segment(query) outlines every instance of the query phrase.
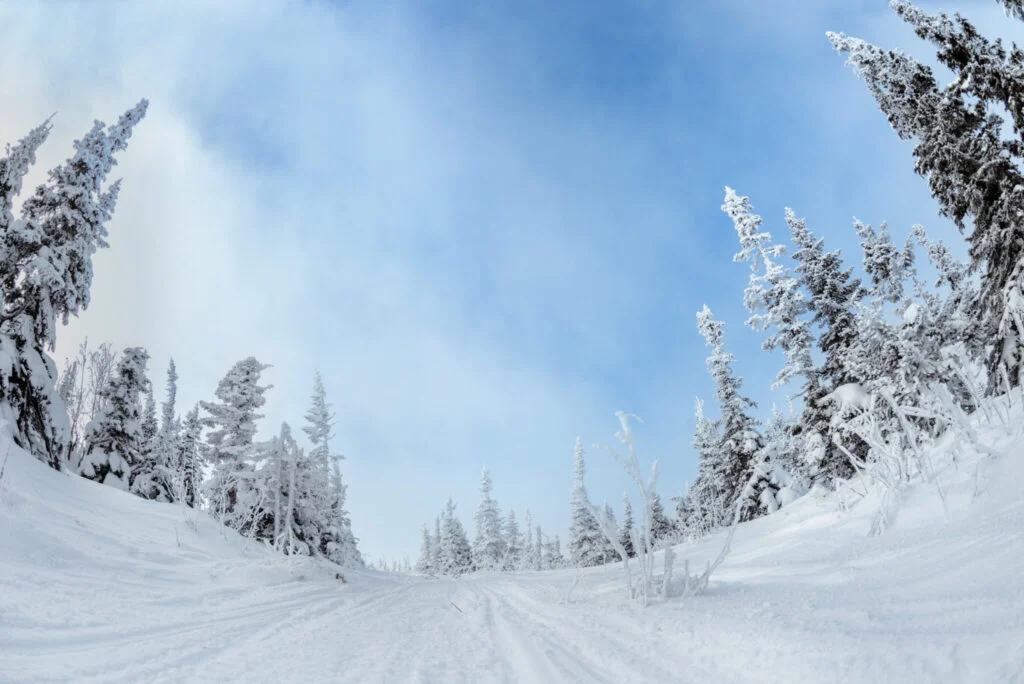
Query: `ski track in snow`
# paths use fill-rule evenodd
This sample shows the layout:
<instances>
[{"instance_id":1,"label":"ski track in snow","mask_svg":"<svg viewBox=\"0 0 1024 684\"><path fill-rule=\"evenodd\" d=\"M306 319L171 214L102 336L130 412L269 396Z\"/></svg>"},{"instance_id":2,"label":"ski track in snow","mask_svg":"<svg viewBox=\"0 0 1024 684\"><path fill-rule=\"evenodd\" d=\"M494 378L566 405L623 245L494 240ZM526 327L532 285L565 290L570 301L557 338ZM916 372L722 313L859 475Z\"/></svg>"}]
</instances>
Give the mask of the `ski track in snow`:
<instances>
[{"instance_id":1,"label":"ski track in snow","mask_svg":"<svg viewBox=\"0 0 1024 684\"><path fill-rule=\"evenodd\" d=\"M1018 489L1024 473L1015 445L1007 445L1008 457L985 466L984 493L972 502L974 463L955 464L946 474L949 513L945 513L932 486L908 488L892 527L879 537L866 537L876 502L866 499L854 511L839 513L834 499L808 496L774 515L739 527L732 552L704 596L655 603L645 610L623 599L620 567L587 568L571 594L575 570L433 579L349 570L347 584L334 580L335 567L308 560L290 562L217 526L203 514L138 499L83 480L54 473L17 451L0 486L0 682L608 682L1024 682L1024 503ZM720 535L703 543L678 547L679 557L698 567L717 554Z\"/></svg>"}]
</instances>

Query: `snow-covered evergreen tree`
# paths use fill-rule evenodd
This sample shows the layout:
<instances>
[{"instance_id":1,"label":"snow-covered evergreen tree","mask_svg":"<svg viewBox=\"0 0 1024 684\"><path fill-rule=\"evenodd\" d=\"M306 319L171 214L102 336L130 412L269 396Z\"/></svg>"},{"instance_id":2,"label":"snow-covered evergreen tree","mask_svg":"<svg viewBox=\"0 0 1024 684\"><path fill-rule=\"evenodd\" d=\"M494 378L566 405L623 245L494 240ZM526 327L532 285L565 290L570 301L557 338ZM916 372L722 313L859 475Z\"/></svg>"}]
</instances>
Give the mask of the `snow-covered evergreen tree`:
<instances>
[{"instance_id":1,"label":"snow-covered evergreen tree","mask_svg":"<svg viewBox=\"0 0 1024 684\"><path fill-rule=\"evenodd\" d=\"M534 549L533 558L534 565L532 569L539 571L545 569L544 562L544 551L545 545L543 541L543 534L541 526L537 525L535 529Z\"/></svg>"},{"instance_id":2,"label":"snow-covered evergreen tree","mask_svg":"<svg viewBox=\"0 0 1024 684\"><path fill-rule=\"evenodd\" d=\"M120 182L103 187L119 152L125 150L134 126L144 117L148 104L144 99L109 128L97 121L85 136L74 143L75 155L49 172L48 177L22 205L20 219L14 219L13 206L37 151L50 132L49 120L34 129L0 159L0 360L0 416L13 427L15 442L52 467L62 469L68 454L70 430L66 408L56 391L57 368L45 350L54 348L57 318L65 323L88 306L92 275L92 255L106 245L106 225L115 208Z\"/></svg>"},{"instance_id":3,"label":"snow-covered evergreen tree","mask_svg":"<svg viewBox=\"0 0 1024 684\"><path fill-rule=\"evenodd\" d=\"M351 521L345 506L347 487L342 478L339 463L344 457L331 451L329 443L333 435L334 416L326 399L326 393L319 371L315 375L310 407L305 416L307 424L303 429L312 445L309 455L310 469L309 475L310 505L315 507L322 526L320 537L315 544L318 553L343 566L362 566L363 562L351 526Z\"/></svg>"},{"instance_id":4,"label":"snow-covered evergreen tree","mask_svg":"<svg viewBox=\"0 0 1024 684\"><path fill-rule=\"evenodd\" d=\"M716 450L710 456L716 460L708 464L702 476L713 478L714 488L720 491L721 500L718 505L728 511L732 509L754 466L756 456L762 447L762 440L756 429L757 422L749 414L750 409L757 406L754 402L740 393L741 379L735 376L732 370L733 355L724 350L724 324L715 320L709 308L705 306L697 316L699 331L713 351L707 362L708 370L716 384L716 395L720 408L721 439ZM658 534L657 524L651 534ZM666 527L671 528L666 518Z\"/></svg>"},{"instance_id":5,"label":"snow-covered evergreen tree","mask_svg":"<svg viewBox=\"0 0 1024 684\"><path fill-rule=\"evenodd\" d=\"M432 550L433 554L432 563L433 572L437 573L441 573L441 515L437 515L435 519L434 531L431 537L432 541Z\"/></svg>"},{"instance_id":6,"label":"snow-covered evergreen tree","mask_svg":"<svg viewBox=\"0 0 1024 684\"><path fill-rule=\"evenodd\" d=\"M434 560L435 555L433 538L425 524L422 529L421 548L420 554L415 567L416 572L427 575L435 573Z\"/></svg>"},{"instance_id":7,"label":"snow-covered evergreen tree","mask_svg":"<svg viewBox=\"0 0 1024 684\"><path fill-rule=\"evenodd\" d=\"M187 413L184 421L177 431L178 438L175 442L175 463L180 476L180 500L187 506L193 508L199 508L199 495L202 476L201 459L201 434L202 428L199 416L199 406L197 405Z\"/></svg>"},{"instance_id":8,"label":"snow-covered evergreen tree","mask_svg":"<svg viewBox=\"0 0 1024 684\"><path fill-rule=\"evenodd\" d=\"M522 553L519 570L533 570L536 564L536 559L534 556L536 549L533 536L533 527L532 516L528 507L525 512L524 529L521 545Z\"/></svg>"},{"instance_id":9,"label":"snow-covered evergreen tree","mask_svg":"<svg viewBox=\"0 0 1024 684\"><path fill-rule=\"evenodd\" d=\"M78 469L81 476L128 491L133 468L139 465L143 447L143 439L140 410L140 396L147 388L146 366L149 357L145 349L138 347L124 349L118 364L116 372L103 391L103 409L85 429L86 450Z\"/></svg>"},{"instance_id":10,"label":"snow-covered evergreen tree","mask_svg":"<svg viewBox=\"0 0 1024 684\"><path fill-rule=\"evenodd\" d=\"M545 543L543 551L544 553L543 567L546 569L558 569L564 567L566 562L562 553L560 537L556 534L554 538Z\"/></svg>"},{"instance_id":11,"label":"snow-covered evergreen tree","mask_svg":"<svg viewBox=\"0 0 1024 684\"><path fill-rule=\"evenodd\" d=\"M652 548L661 548L675 541L675 527L672 522L667 516L659 494L656 491L651 493L650 497L651 533Z\"/></svg>"},{"instance_id":12,"label":"snow-covered evergreen tree","mask_svg":"<svg viewBox=\"0 0 1024 684\"><path fill-rule=\"evenodd\" d=\"M260 375L269 366L261 363L251 356L236 363L219 383L215 394L219 402L200 402L200 406L208 414L201 419L201 424L209 429L207 436L208 452L213 474L206 487L211 512L228 525L237 529L247 521L249 510L234 511L239 497L239 488L251 487L254 479L254 449L253 440L257 430L256 421L263 416L257 412L265 403L264 393L271 387L259 385Z\"/></svg>"},{"instance_id":13,"label":"snow-covered evergreen tree","mask_svg":"<svg viewBox=\"0 0 1024 684\"><path fill-rule=\"evenodd\" d=\"M471 571L472 567L472 552L464 529L461 522L455 514L455 505L450 496L441 518L440 551L440 562L439 571L444 575L458 576Z\"/></svg>"},{"instance_id":14,"label":"snow-covered evergreen tree","mask_svg":"<svg viewBox=\"0 0 1024 684\"><path fill-rule=\"evenodd\" d=\"M582 440L577 437L575 445L574 485L570 502L571 521L570 526L569 551L573 564L578 567L587 567L602 563L605 540L598 523L592 512L585 485L586 470Z\"/></svg>"},{"instance_id":15,"label":"snow-covered evergreen tree","mask_svg":"<svg viewBox=\"0 0 1024 684\"><path fill-rule=\"evenodd\" d=\"M819 374L809 378L802 391L805 406L801 421L802 432L817 435L824 446L814 477L827 484L850 476L853 470L846 456L837 449L832 441L834 407L822 400L834 389L845 384L858 382L862 379L853 376L847 360L858 341L855 311L866 295L866 291L858 279L853 278L851 269L844 267L838 251L825 252L822 239L817 238L806 226L806 222L787 208L786 217L794 243L799 247L792 257L798 262L796 269L800 274L802 285L809 294L808 305L820 330L818 346L824 358ZM853 451L864 454L864 444L853 444Z\"/></svg>"},{"instance_id":16,"label":"snow-covered evergreen tree","mask_svg":"<svg viewBox=\"0 0 1024 684\"><path fill-rule=\"evenodd\" d=\"M1014 385L1019 382L1022 369L1021 339L1024 335L1024 321L1016 322L1024 281L1024 195L1018 189L1024 186L1022 135L1024 131L1024 74L1021 69L1021 52L1015 47L1008 53L1000 41L988 41L965 18L929 14L907 2L895 1L892 7L920 36L938 45L938 59L955 74L954 82L941 87L930 68L899 52L883 50L862 40L830 32L829 37L837 51L848 54L848 63L865 82L899 137L915 140L916 171L926 178L943 214L968 235L972 265L983 273L979 305L980 326L995 337L989 364L990 386L1001 386L1004 371ZM1014 135L1004 136L1003 111L1011 116ZM1013 12L1017 2L1006 4Z\"/></svg>"},{"instance_id":17,"label":"snow-covered evergreen tree","mask_svg":"<svg viewBox=\"0 0 1024 684\"><path fill-rule=\"evenodd\" d=\"M623 522L619 530L619 543L630 558L634 557L636 552L634 548L632 539L634 532L634 526L632 506L628 496L624 491L623 496Z\"/></svg>"},{"instance_id":18,"label":"snow-covered evergreen tree","mask_svg":"<svg viewBox=\"0 0 1024 684\"><path fill-rule=\"evenodd\" d=\"M509 571L519 569L521 563L523 554L522 541L518 524L514 510L510 509L504 521L503 527L504 555L502 566L502 570Z\"/></svg>"},{"instance_id":19,"label":"snow-covered evergreen tree","mask_svg":"<svg viewBox=\"0 0 1024 684\"><path fill-rule=\"evenodd\" d=\"M620 560L619 554L617 553L612 540L604 536L602 552L602 564L612 563ZM603 507L602 511L605 525L605 529L614 530L619 529L611 506L606 502Z\"/></svg>"},{"instance_id":20,"label":"snow-covered evergreen tree","mask_svg":"<svg viewBox=\"0 0 1024 684\"><path fill-rule=\"evenodd\" d=\"M478 570L493 570L500 569L505 553L505 546L502 534L500 514L496 501L492 497L493 485L487 468L483 468L481 475L480 487L481 499L475 516L476 534L473 545L473 552L474 568Z\"/></svg>"}]
</instances>

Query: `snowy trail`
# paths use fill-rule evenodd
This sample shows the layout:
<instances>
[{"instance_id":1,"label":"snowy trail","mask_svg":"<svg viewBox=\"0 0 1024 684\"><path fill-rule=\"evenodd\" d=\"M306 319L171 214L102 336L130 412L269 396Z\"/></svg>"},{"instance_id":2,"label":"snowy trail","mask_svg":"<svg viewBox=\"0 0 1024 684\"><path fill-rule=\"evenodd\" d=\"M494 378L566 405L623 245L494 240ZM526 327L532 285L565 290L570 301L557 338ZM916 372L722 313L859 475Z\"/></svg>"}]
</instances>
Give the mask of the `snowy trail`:
<instances>
[{"instance_id":1,"label":"snowy trail","mask_svg":"<svg viewBox=\"0 0 1024 684\"><path fill-rule=\"evenodd\" d=\"M0 682L692 682L1024 682L1024 503L1016 484L1024 480L1024 464L1012 456L985 476L987 493L971 503L973 487L950 487L948 515L927 486L906 491L894 526L880 537L869 537L871 501L860 511L839 513L833 500L808 497L770 517L740 526L732 552L706 595L639 608L623 600L619 567L588 568L573 591L575 570L433 579L355 571L344 584L334 579L335 568L308 561L291 564L265 549L226 532L203 514L141 500L88 482L56 474L17 453L0 488ZM700 566L718 552L719 538L678 548L679 555ZM962 477L971 480L975 469L961 463Z\"/></svg>"}]
</instances>

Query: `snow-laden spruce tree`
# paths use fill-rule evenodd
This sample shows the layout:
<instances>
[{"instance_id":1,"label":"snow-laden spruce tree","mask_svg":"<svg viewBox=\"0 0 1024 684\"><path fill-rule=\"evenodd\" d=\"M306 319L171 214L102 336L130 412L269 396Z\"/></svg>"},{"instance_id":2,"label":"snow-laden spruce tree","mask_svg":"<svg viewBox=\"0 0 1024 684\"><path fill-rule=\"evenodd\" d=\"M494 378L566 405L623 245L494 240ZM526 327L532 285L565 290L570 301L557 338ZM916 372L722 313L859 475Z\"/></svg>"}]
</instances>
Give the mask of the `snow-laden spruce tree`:
<instances>
[{"instance_id":1,"label":"snow-laden spruce tree","mask_svg":"<svg viewBox=\"0 0 1024 684\"><path fill-rule=\"evenodd\" d=\"M652 546L657 549L662 547L675 541L674 525L665 512L659 493L655 491L651 493L650 508L651 506L651 534Z\"/></svg>"},{"instance_id":2,"label":"snow-laden spruce tree","mask_svg":"<svg viewBox=\"0 0 1024 684\"><path fill-rule=\"evenodd\" d=\"M938 46L938 58L956 77L947 86L940 85L930 68L900 52L884 50L859 39L831 32L827 35L837 51L848 54L848 62L863 79L896 133L903 139L915 139L916 171L926 178L942 213L968 234L972 266L982 274L979 302L980 325L993 339L988 368L990 388L1001 387L1004 372L1013 386L1019 383L1022 370L1021 340L1024 335L1021 295L1024 285L1024 195L1018 189L1024 186L1024 137L1024 72L1020 66L1024 58L1016 45L1008 50L1001 41L984 38L964 17L927 13L907 2L893 1L893 9L923 37ZM1019 16L1019 2L1006 2L1008 9ZM1013 134L1004 123L1004 112L1010 116Z\"/></svg>"},{"instance_id":3,"label":"snow-laden spruce tree","mask_svg":"<svg viewBox=\"0 0 1024 684\"><path fill-rule=\"evenodd\" d=\"M688 500L689 514L677 518L677 524L682 525L684 530L684 536L699 540L726 522L727 510L725 503L726 498L719 472L721 468L721 459L720 446L722 438L719 422L708 419L704 412L702 400L698 399L695 402L695 414L696 424L692 444L698 456L698 474L685 496Z\"/></svg>"},{"instance_id":4,"label":"snow-laden spruce tree","mask_svg":"<svg viewBox=\"0 0 1024 684\"><path fill-rule=\"evenodd\" d=\"M434 541L426 525L422 527L421 547L420 554L415 566L415 572L427 575L435 574L436 570L434 566Z\"/></svg>"},{"instance_id":5,"label":"snow-laden spruce tree","mask_svg":"<svg viewBox=\"0 0 1024 684\"><path fill-rule=\"evenodd\" d=\"M806 222L787 208L786 219L793 241L798 248L792 256L797 263L796 271L800 274L801 284L809 295L808 306L820 331L817 341L823 360L819 374L806 383L802 396L805 406L801 421L802 431L818 436L822 446L814 477L827 485L849 477L854 471L846 458L832 442L834 406L823 401L824 397L843 384L858 383L862 379L854 376L846 362L851 350L857 343L857 325L855 312L866 296L866 290L852 274L852 269L845 268L838 251L824 252L824 240L816 237L806 226ZM853 444L853 450L860 455L866 452L864 444Z\"/></svg>"},{"instance_id":6,"label":"snow-laden spruce tree","mask_svg":"<svg viewBox=\"0 0 1024 684\"><path fill-rule=\"evenodd\" d=\"M537 525L535 529L534 546L534 565L533 569L538 571L546 569L544 553L545 545L543 541L543 532L541 526Z\"/></svg>"},{"instance_id":7,"label":"snow-laden spruce tree","mask_svg":"<svg viewBox=\"0 0 1024 684\"><path fill-rule=\"evenodd\" d=\"M141 347L126 348L120 357L115 374L102 391L103 399L102 410L87 426L85 432L86 450L77 471L84 477L128 491L133 468L139 465L144 444L141 424L140 397L147 387L146 365L148 361L148 352Z\"/></svg>"},{"instance_id":8,"label":"snow-laden spruce tree","mask_svg":"<svg viewBox=\"0 0 1024 684\"><path fill-rule=\"evenodd\" d=\"M66 408L56 391L57 369L47 352L55 346L57 319L65 323L88 306L92 275L92 255L106 245L106 223L113 215L121 182L105 183L115 163L115 155L125 149L134 127L145 115L148 104L144 99L108 127L98 120L84 137L74 142L75 154L49 172L48 177L22 205L20 218L14 218L13 207L38 149L50 132L49 120L34 129L0 158L0 361L0 419L9 424L15 442L52 467L62 469L69 453L70 429Z\"/></svg>"},{"instance_id":9,"label":"snow-laden spruce tree","mask_svg":"<svg viewBox=\"0 0 1024 684\"><path fill-rule=\"evenodd\" d=\"M455 512L455 504L450 496L442 513L439 550L440 560L439 571L443 574L453 576L459 576L472 570L472 552L463 526Z\"/></svg>"},{"instance_id":10,"label":"snow-laden spruce tree","mask_svg":"<svg viewBox=\"0 0 1024 684\"><path fill-rule=\"evenodd\" d=\"M200 401L200 406L208 414L201 418L201 424L208 429L207 438L209 463L213 466L213 475L206 484L206 497L213 515L229 526L237 529L248 520L250 510L235 510L239 497L239 489L252 486L254 475L254 438L257 431L256 421L264 416L257 411L265 404L264 394L271 387L259 385L260 375L269 365L261 363L251 356L236 363L219 383L216 392L217 402Z\"/></svg>"},{"instance_id":11,"label":"snow-laden spruce tree","mask_svg":"<svg viewBox=\"0 0 1024 684\"><path fill-rule=\"evenodd\" d=\"M437 515L435 519L434 531L431 537L432 541L432 550L433 554L432 563L432 568L435 573L441 573L441 515Z\"/></svg>"},{"instance_id":12,"label":"snow-laden spruce tree","mask_svg":"<svg viewBox=\"0 0 1024 684\"><path fill-rule=\"evenodd\" d=\"M492 495L493 486L487 467L482 469L480 485L481 499L475 516L476 534L473 544L473 554L474 568L478 570L491 571L500 569L505 553L505 543L502 535L501 522L498 506Z\"/></svg>"},{"instance_id":13,"label":"snow-laden spruce tree","mask_svg":"<svg viewBox=\"0 0 1024 684\"><path fill-rule=\"evenodd\" d=\"M201 450L202 428L199 416L199 406L197 405L187 413L183 422L177 432L178 436L174 445L174 460L179 473L179 500L191 508L198 508L200 503L199 496L202 477L202 459Z\"/></svg>"},{"instance_id":14,"label":"snow-laden spruce tree","mask_svg":"<svg viewBox=\"0 0 1024 684\"><path fill-rule=\"evenodd\" d=\"M514 509L510 509L503 523L503 539L504 555L501 567L505 571L511 571L519 568L522 560L523 555L522 540Z\"/></svg>"},{"instance_id":15,"label":"snow-laden spruce tree","mask_svg":"<svg viewBox=\"0 0 1024 684\"><path fill-rule=\"evenodd\" d=\"M521 542L522 553L519 567L517 569L522 571L529 570L533 570L536 563L534 556L535 552L535 545L533 537L533 525L531 511L527 508L525 512L524 525L524 530Z\"/></svg>"},{"instance_id":16,"label":"snow-laden spruce tree","mask_svg":"<svg viewBox=\"0 0 1024 684\"><path fill-rule=\"evenodd\" d=\"M613 563L621 559L616 549L618 538L609 539L603 535L603 539L601 564ZM619 530L618 525L615 517L614 512L609 504L605 502L601 510L602 516L602 528Z\"/></svg>"},{"instance_id":17,"label":"snow-laden spruce tree","mask_svg":"<svg viewBox=\"0 0 1024 684\"><path fill-rule=\"evenodd\" d=\"M329 443L333 435L334 418L320 374L316 372L314 379L314 385L310 407L305 415L306 425L303 429L312 446L309 453L310 469L310 489L311 505L318 509L317 515L322 521L322 531L316 545L318 553L343 566L362 566L363 562L351 526L351 519L345 507L347 487L342 478L339 463L344 457L331 451Z\"/></svg>"},{"instance_id":18,"label":"snow-laden spruce tree","mask_svg":"<svg viewBox=\"0 0 1024 684\"><path fill-rule=\"evenodd\" d=\"M721 438L706 471L713 481L722 498L716 505L727 511L732 511L734 506L739 506L743 511L740 519L750 519L766 511L762 506L748 498L739 500L763 446L762 438L757 430L757 422L748 412L757 404L740 393L742 379L735 376L731 367L735 357L724 349L724 323L715 320L709 308L705 306L697 315L698 329L713 353L707 360L707 367L716 385L716 396L719 401ZM766 481L762 486L771 487L771 483Z\"/></svg>"},{"instance_id":19,"label":"snow-laden spruce tree","mask_svg":"<svg viewBox=\"0 0 1024 684\"><path fill-rule=\"evenodd\" d=\"M556 533L555 537L544 544L544 569L557 569L565 567L566 563L565 559L562 553L560 537Z\"/></svg>"},{"instance_id":20,"label":"snow-laden spruce tree","mask_svg":"<svg viewBox=\"0 0 1024 684\"><path fill-rule=\"evenodd\" d=\"M626 552L628 557L634 557L636 553L632 541L634 534L634 526L632 506L628 496L624 491L623 496L623 522L620 528L619 535L619 543Z\"/></svg>"},{"instance_id":21,"label":"snow-laden spruce tree","mask_svg":"<svg viewBox=\"0 0 1024 684\"><path fill-rule=\"evenodd\" d=\"M159 467L165 469L172 474L171 481L175 483L171 493L181 490L182 474L179 468L180 463L177 457L177 446L178 434L181 426L176 411L177 381L178 377L173 359L170 359L165 384L165 399L161 407L161 418L153 441L152 456L154 463Z\"/></svg>"},{"instance_id":22,"label":"snow-laden spruce tree","mask_svg":"<svg viewBox=\"0 0 1024 684\"><path fill-rule=\"evenodd\" d=\"M142 447L137 467L133 468L130 484L132 493L143 498L165 502L175 501L176 482L179 477L176 465L173 461L173 449L164 444L156 412L155 394L151 383L147 382L150 390L146 393L141 425Z\"/></svg>"},{"instance_id":23,"label":"snow-laden spruce tree","mask_svg":"<svg viewBox=\"0 0 1024 684\"><path fill-rule=\"evenodd\" d=\"M571 520L569 534L569 554L573 564L577 567L588 567L603 563L605 541L597 520L592 512L592 506L589 500L585 484L586 467L584 450L581 439L577 437L574 449L575 464L574 469L574 483L570 503Z\"/></svg>"}]
</instances>

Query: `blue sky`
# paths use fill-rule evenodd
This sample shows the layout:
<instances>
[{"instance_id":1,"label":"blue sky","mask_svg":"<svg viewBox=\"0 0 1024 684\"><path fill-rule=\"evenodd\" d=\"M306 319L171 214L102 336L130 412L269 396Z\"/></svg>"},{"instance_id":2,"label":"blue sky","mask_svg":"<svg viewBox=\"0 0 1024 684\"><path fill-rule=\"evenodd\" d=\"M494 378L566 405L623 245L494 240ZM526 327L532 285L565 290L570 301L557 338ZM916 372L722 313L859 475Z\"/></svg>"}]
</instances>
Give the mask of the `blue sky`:
<instances>
[{"instance_id":1,"label":"blue sky","mask_svg":"<svg viewBox=\"0 0 1024 684\"><path fill-rule=\"evenodd\" d=\"M334 447L345 455L353 524L369 557L416 555L419 524L432 519L450 493L470 527L480 467L491 468L500 505L530 510L547 533L566 534L573 440L610 442L618 408L647 420L636 432L642 459L661 459L663 494L675 495L696 470L690 442L694 396L713 397L693 316L705 302L722 318L748 392L766 407L786 399L766 391L779 360L759 351L760 337L743 327L746 267L733 263L734 232L719 208L725 184L749 195L775 235L783 236L782 208L792 206L832 246L857 259L850 220L887 221L899 237L920 221L941 237L957 240L912 172L911 146L896 139L866 92L824 39L825 30L840 30L926 58L930 52L880 1L759 3L728 0L716 3L429 3L281 2L199 4L52 3L0 8L4 94L0 138L11 142L55 110L59 114L38 168L63 158L94 117L110 121L142 96L152 104L118 170L126 178L108 249L97 256L92 307L62 332L56 356L62 358L83 338L149 348L158 383L172 354L177 362L183 403L207 398L232 362L251 354L272 365L264 435L284 420L300 424L315 367L321 370L339 419ZM607 455L591 450L591 498L617 502L627 484ZM1016 31L994 2L980 0L956 6L986 30Z\"/></svg>"}]
</instances>

